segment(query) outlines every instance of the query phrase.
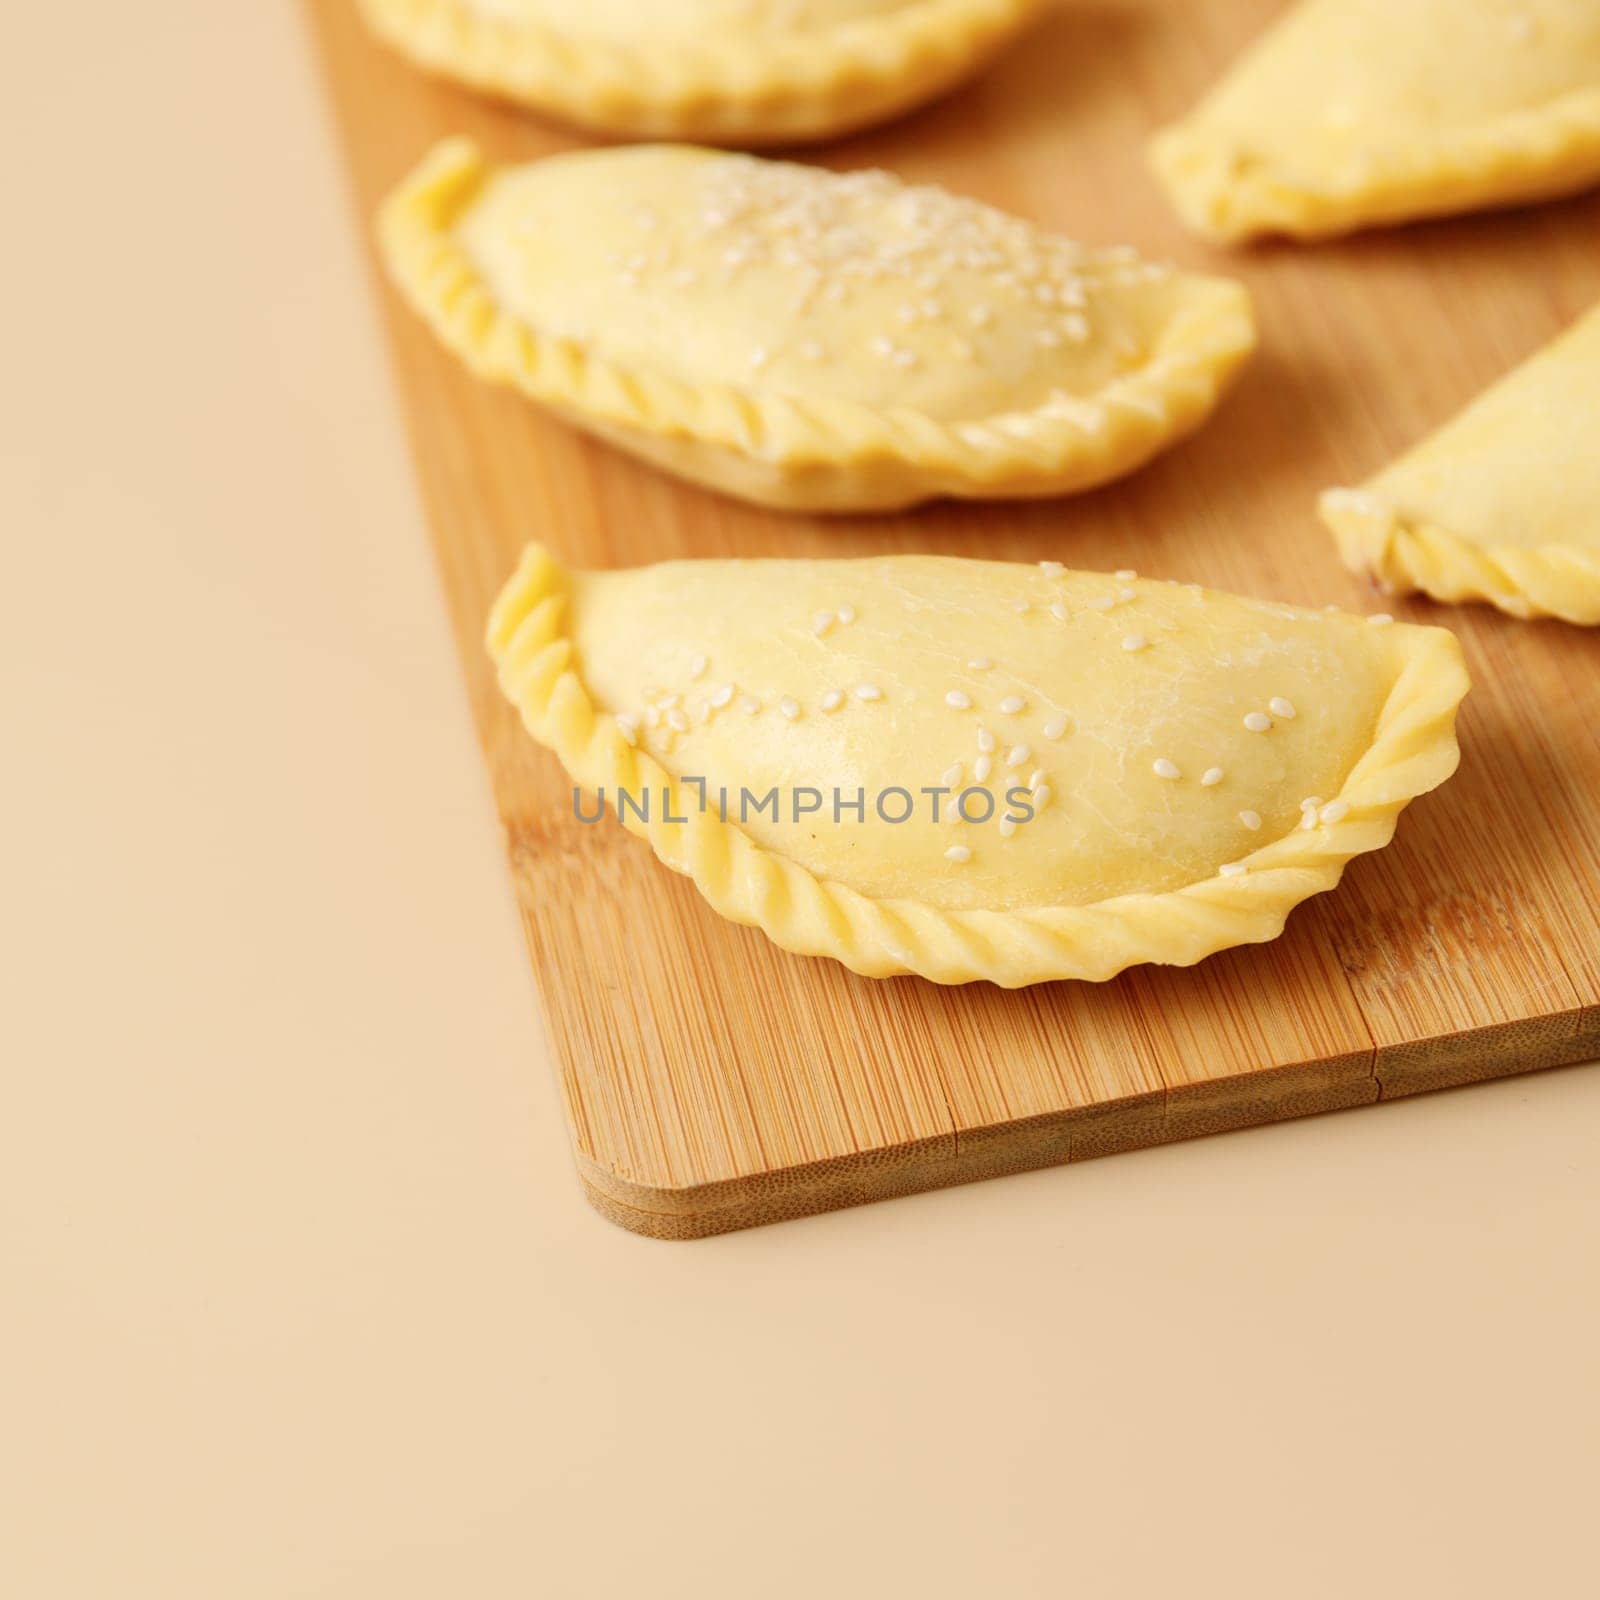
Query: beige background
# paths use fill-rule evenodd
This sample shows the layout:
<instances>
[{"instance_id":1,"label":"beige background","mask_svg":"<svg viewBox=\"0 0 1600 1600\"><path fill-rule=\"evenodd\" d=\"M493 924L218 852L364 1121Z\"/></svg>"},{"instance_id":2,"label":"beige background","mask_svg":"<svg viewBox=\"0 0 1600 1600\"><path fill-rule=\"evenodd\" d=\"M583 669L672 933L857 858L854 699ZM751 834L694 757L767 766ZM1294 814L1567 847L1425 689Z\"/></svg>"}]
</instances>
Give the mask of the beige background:
<instances>
[{"instance_id":1,"label":"beige background","mask_svg":"<svg viewBox=\"0 0 1600 1600\"><path fill-rule=\"evenodd\" d=\"M1583 1068L973 1187L679 1247L627 1236L588 1211L569 1168L559 1110L309 50L293 7L99 3L10 17L0 70L6 247L0 261L0 659L5 703L0 1143L0 1594L20 1600L803 1595L1575 1596L1594 1592L1592 1520L1600 1447L1600 1072Z\"/></svg>"}]
</instances>

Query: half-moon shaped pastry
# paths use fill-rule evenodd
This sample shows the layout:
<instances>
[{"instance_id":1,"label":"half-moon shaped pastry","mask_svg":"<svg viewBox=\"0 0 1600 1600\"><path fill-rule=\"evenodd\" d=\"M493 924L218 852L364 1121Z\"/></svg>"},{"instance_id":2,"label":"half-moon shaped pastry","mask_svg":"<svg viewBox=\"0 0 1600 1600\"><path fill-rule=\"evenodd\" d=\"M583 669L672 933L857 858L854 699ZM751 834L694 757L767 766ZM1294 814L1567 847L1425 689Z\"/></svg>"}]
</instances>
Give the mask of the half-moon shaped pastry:
<instances>
[{"instance_id":1,"label":"half-moon shaped pastry","mask_svg":"<svg viewBox=\"0 0 1600 1600\"><path fill-rule=\"evenodd\" d=\"M1133 963L1190 964L1228 946L1273 939L1300 900L1335 886L1348 859L1388 843L1401 809L1456 768L1455 712L1469 681L1451 633L1288 607L1134 576L935 557L677 562L611 572L570 572L534 545L494 607L487 638L505 691L535 738L728 918L759 927L786 950L831 957L870 977L913 972L942 983L1106 979Z\"/></svg>"},{"instance_id":2,"label":"half-moon shaped pastry","mask_svg":"<svg viewBox=\"0 0 1600 1600\"><path fill-rule=\"evenodd\" d=\"M761 504L821 510L895 509L933 496L1040 496L1079 490L1123 474L1199 424L1254 343L1250 302L1241 286L1142 262L1128 249L1086 249L981 204L870 171L850 175L673 145L572 153L492 174L472 145L455 140L438 148L384 207L380 232L390 272L406 297L476 374L513 387L578 425L679 476Z\"/></svg>"},{"instance_id":3,"label":"half-moon shaped pastry","mask_svg":"<svg viewBox=\"0 0 1600 1600\"><path fill-rule=\"evenodd\" d=\"M1323 494L1319 508L1349 567L1370 572L1394 593L1421 590L1443 601L1486 600L1517 618L1553 616L1578 624L1600 624L1600 311L1599 307L1476 399L1459 415L1360 489L1332 489Z\"/></svg>"},{"instance_id":4,"label":"half-moon shaped pastry","mask_svg":"<svg viewBox=\"0 0 1600 1600\"><path fill-rule=\"evenodd\" d=\"M1203 235L1229 242L1269 233L1312 239L1375 224L1524 202L1570 193L1600 181L1600 7L1591 0L1300 0L1187 118L1159 135L1152 148L1155 165L1187 225Z\"/></svg>"},{"instance_id":5,"label":"half-moon shaped pastry","mask_svg":"<svg viewBox=\"0 0 1600 1600\"><path fill-rule=\"evenodd\" d=\"M821 139L887 119L920 104L976 72L1036 14L1044 0L361 0L373 30L421 67L599 133L628 138L669 138L742 145Z\"/></svg>"}]
</instances>

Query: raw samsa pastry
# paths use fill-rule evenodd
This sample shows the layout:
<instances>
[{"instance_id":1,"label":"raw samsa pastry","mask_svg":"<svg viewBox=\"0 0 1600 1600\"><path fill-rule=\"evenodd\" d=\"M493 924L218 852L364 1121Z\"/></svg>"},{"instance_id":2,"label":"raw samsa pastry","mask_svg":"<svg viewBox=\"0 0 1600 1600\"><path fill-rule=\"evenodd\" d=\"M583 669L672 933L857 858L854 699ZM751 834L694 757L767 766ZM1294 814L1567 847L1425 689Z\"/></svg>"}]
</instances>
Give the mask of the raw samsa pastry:
<instances>
[{"instance_id":1,"label":"raw samsa pastry","mask_svg":"<svg viewBox=\"0 0 1600 1600\"><path fill-rule=\"evenodd\" d=\"M765 505L840 510L900 507L935 495L1036 496L1079 490L1126 472L1202 421L1254 341L1249 301L1240 286L1140 262L1130 251L1085 249L985 206L871 171L847 175L672 145L573 153L492 174L469 143L442 145L386 205L380 225L393 278L442 339L480 376L513 386L571 421L680 476Z\"/></svg>"},{"instance_id":2,"label":"raw samsa pastry","mask_svg":"<svg viewBox=\"0 0 1600 1600\"><path fill-rule=\"evenodd\" d=\"M1044 0L361 0L373 29L420 66L604 134L635 138L678 138L739 144L820 139L891 117L934 96L976 71L1038 11Z\"/></svg>"},{"instance_id":3,"label":"raw samsa pastry","mask_svg":"<svg viewBox=\"0 0 1600 1600\"><path fill-rule=\"evenodd\" d=\"M1371 572L1391 591L1421 590L1444 601L1487 600L1515 617L1553 616L1580 624L1600 624L1600 311L1599 307L1550 345L1492 387L1444 427L1360 489L1330 489L1321 499L1322 516L1335 535L1347 566Z\"/></svg>"},{"instance_id":4,"label":"raw samsa pastry","mask_svg":"<svg viewBox=\"0 0 1600 1600\"><path fill-rule=\"evenodd\" d=\"M1133 963L1191 964L1227 946L1273 939L1300 900L1335 886L1348 859L1386 844L1407 801L1441 783L1456 767L1455 713L1468 679L1451 633L1280 606L1186 586L1034 566L931 557L677 562L614 572L569 572L535 545L498 601L488 631L502 686L533 735L728 918L758 926L787 950L832 957L870 977L912 972L942 983L1106 979Z\"/></svg>"},{"instance_id":5,"label":"raw samsa pastry","mask_svg":"<svg viewBox=\"0 0 1600 1600\"><path fill-rule=\"evenodd\" d=\"M1574 192L1600 180L1600 5L1593 0L1302 0L1248 54L1188 118L1157 137L1154 162L1185 221L1199 233L1227 242L1275 232L1310 239L1377 223L1518 203Z\"/></svg>"}]
</instances>

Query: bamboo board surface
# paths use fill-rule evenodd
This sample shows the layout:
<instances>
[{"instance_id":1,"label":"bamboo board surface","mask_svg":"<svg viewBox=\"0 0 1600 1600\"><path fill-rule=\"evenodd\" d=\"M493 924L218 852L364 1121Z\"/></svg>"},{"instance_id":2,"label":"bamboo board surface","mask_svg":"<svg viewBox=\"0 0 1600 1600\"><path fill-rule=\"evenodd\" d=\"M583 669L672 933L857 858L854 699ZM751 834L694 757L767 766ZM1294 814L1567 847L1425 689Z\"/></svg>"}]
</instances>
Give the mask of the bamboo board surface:
<instances>
[{"instance_id":1,"label":"bamboo board surface","mask_svg":"<svg viewBox=\"0 0 1600 1600\"><path fill-rule=\"evenodd\" d=\"M1264 346L1235 393L1203 431L1129 480L1077 499L1021 505L945 504L906 514L846 521L778 516L684 487L474 381L381 289L405 414L587 1194L623 1226L662 1237L695 1236L975 1178L1600 1056L1600 632L1512 621L1488 610L1381 601L1342 568L1313 511L1321 487L1360 481L1600 298L1600 197L1378 233L1326 246L1214 252L1182 233L1143 165L1146 134L1185 108L1278 8L1273 0L1066 0L984 77L926 111L805 156L839 169L876 165L973 195L1067 233L1243 278L1255 295ZM490 601L534 534L575 565L614 566L678 557L945 553L1141 571L1304 604L1330 604L1450 625L1462 638L1476 684L1462 719L1462 772L1405 814L1394 846L1353 863L1340 889L1300 908L1277 943L1222 954L1190 970L1137 968L1109 985L1055 984L1019 991L860 979L832 963L785 955L757 932L727 924L618 826L580 826L559 764L527 739L496 687L480 638ZM421 76L368 39L349 0L309 0L365 235L378 200L438 136L465 131L503 159L526 159L580 143L572 134Z\"/></svg>"}]
</instances>

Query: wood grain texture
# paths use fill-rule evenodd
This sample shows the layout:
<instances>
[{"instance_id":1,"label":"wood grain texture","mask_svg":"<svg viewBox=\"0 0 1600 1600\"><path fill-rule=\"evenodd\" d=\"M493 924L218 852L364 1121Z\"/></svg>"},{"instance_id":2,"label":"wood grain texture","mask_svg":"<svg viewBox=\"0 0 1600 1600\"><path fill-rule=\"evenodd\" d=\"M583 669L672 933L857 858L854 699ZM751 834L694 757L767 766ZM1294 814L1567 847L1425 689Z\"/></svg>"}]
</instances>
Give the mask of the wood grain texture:
<instances>
[{"instance_id":1,"label":"wood grain texture","mask_svg":"<svg viewBox=\"0 0 1600 1600\"><path fill-rule=\"evenodd\" d=\"M969 193L1063 232L1242 277L1257 297L1264 348L1235 394L1200 434L1128 481L1074 500L1025 505L951 505L851 522L769 514L683 487L469 379L385 289L382 302L441 573L498 805L583 1183L596 1207L626 1228L685 1238L978 1178L1600 1055L1600 635L1551 623L1519 624L1488 610L1398 604L1396 614L1457 629L1477 683L1463 716L1461 774L1407 812L1392 848L1352 864L1341 890L1302 906L1276 944L1226 953L1190 970L1141 968L1108 985L1057 984L1019 991L859 979L834 964L790 956L719 917L620 828L578 825L559 765L527 739L498 692L480 639L488 607L527 538L537 535L573 564L608 566L687 556L854 555L923 551L1137 570L1300 603L1384 609L1339 563L1313 512L1320 488L1361 480L1600 298L1600 198L1374 234L1327 246L1217 253L1183 235L1144 168L1146 134L1184 109L1277 9L1271 0L1069 0L981 80L926 112L809 155L840 169L876 165ZM308 0L350 165L362 234L380 197L437 137L464 130L501 158L524 159L575 144L569 135L415 74L366 38L349 0Z\"/></svg>"}]
</instances>

